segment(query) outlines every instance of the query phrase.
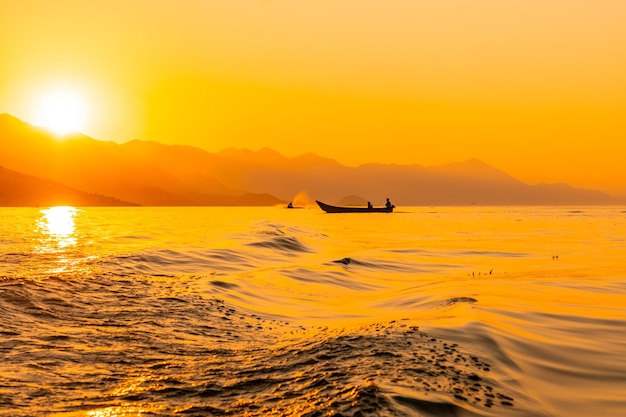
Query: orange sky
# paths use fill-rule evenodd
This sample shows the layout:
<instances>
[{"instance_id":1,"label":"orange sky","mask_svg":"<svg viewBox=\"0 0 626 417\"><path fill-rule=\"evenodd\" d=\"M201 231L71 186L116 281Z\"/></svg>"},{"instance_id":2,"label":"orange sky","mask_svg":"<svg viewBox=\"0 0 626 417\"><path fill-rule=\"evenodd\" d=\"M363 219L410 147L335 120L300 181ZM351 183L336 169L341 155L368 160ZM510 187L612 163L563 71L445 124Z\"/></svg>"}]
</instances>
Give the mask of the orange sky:
<instances>
[{"instance_id":1,"label":"orange sky","mask_svg":"<svg viewBox=\"0 0 626 417\"><path fill-rule=\"evenodd\" d=\"M268 146L290 157L311 151L352 166L365 162L438 164L476 157L527 182L564 182L626 195L626 13L626 0L437 0L306 0L192 0L170 1L138 0L0 0L0 110L32 122L34 101L46 89L60 84L82 91L91 113L85 133L99 139L123 142L134 138L195 145L213 152L229 147L257 149Z\"/></svg>"}]
</instances>

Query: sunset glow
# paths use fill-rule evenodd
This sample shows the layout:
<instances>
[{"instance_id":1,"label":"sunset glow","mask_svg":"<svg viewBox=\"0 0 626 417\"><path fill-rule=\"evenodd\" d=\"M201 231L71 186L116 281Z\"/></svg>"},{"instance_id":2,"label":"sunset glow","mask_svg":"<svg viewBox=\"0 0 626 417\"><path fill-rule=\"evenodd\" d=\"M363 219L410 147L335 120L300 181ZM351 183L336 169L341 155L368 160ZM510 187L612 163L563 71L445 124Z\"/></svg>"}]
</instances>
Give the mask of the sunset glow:
<instances>
[{"instance_id":1,"label":"sunset glow","mask_svg":"<svg viewBox=\"0 0 626 417\"><path fill-rule=\"evenodd\" d=\"M46 128L59 135L63 135L74 132L80 132L85 130L88 126L88 114L85 101L79 93L67 88L56 88L45 92L40 96L35 106L33 124Z\"/></svg>"},{"instance_id":2,"label":"sunset glow","mask_svg":"<svg viewBox=\"0 0 626 417\"><path fill-rule=\"evenodd\" d=\"M312 152L350 166L368 163L437 165L477 158L529 184L560 182L626 196L626 171L622 169L626 145L626 83L626 28L621 17L626 15L626 2L614 0L572 2L565 0L503 2L494 0L421 2L402 0L387 3L372 1L222 1L153 2L148 0L101 2L32 0L5 4L0 25L0 111L62 133L78 130L94 138L122 143L135 139L196 146L214 153L230 147L256 150L268 147L290 157ZM78 96L70 90L49 96L41 86L54 79L75 80L98 92L98 96ZM41 97L42 104L34 109L29 97Z\"/></svg>"}]
</instances>

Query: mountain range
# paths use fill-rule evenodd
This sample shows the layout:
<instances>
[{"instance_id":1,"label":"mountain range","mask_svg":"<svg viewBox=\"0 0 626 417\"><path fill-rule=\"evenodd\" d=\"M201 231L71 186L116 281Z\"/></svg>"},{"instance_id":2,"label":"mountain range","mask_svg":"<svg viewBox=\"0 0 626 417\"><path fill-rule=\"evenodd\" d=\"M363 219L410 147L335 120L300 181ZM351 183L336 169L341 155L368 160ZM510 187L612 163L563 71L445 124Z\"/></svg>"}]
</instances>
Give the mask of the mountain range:
<instances>
[{"instance_id":1,"label":"mountain range","mask_svg":"<svg viewBox=\"0 0 626 417\"><path fill-rule=\"evenodd\" d=\"M597 205L626 204L626 198L616 198L599 191L578 189L565 184L547 184L529 185L477 159L437 166L367 164L356 167L347 167L331 159L309 153L291 159L267 148L257 151L230 148L214 154L195 147L136 140L121 144L98 140L79 134L68 136L60 140L44 129L35 127L7 114L0 115L0 206L49 205L58 200L73 205L118 205L179 206L199 205L246 206L284 204L303 192L315 199L333 203L349 195L356 195L375 204L382 204L388 196L395 205Z\"/></svg>"}]
</instances>

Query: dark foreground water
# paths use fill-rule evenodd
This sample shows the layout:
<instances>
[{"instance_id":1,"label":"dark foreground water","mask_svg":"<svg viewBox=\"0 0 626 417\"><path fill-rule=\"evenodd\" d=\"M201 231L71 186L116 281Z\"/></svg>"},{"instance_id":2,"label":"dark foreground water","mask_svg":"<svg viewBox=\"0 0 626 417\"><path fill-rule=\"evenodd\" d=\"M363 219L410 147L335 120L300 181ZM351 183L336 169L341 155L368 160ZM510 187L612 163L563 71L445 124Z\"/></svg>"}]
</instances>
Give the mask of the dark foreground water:
<instances>
[{"instance_id":1,"label":"dark foreground water","mask_svg":"<svg viewBox=\"0 0 626 417\"><path fill-rule=\"evenodd\" d=\"M626 416L626 210L622 208L470 208L404 208L393 214L326 214L316 209L246 208L106 208L0 209L0 415L13 416L382 416Z\"/></svg>"}]
</instances>

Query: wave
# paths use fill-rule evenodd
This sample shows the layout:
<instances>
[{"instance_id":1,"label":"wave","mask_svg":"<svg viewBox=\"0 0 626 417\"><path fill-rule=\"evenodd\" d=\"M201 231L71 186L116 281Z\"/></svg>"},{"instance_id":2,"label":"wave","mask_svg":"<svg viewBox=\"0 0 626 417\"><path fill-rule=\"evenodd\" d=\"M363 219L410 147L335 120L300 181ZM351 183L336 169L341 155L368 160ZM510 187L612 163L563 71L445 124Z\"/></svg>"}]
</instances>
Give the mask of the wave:
<instances>
[{"instance_id":1,"label":"wave","mask_svg":"<svg viewBox=\"0 0 626 417\"><path fill-rule=\"evenodd\" d=\"M264 221L256 224L250 233L241 234L238 238L247 241L246 246L253 248L260 248L269 249L284 255L294 253L311 253L315 251L302 241L302 238L310 238L317 239L322 237L319 233L311 232L295 226L287 226L269 221Z\"/></svg>"},{"instance_id":2,"label":"wave","mask_svg":"<svg viewBox=\"0 0 626 417\"><path fill-rule=\"evenodd\" d=\"M0 286L0 304L8 327L4 327L0 351L10 352L11 347L20 346L20 351L6 356L3 365L5 374L15 371L4 391L11 400L0 405L0 413L9 410L15 415L38 415L81 416L111 411L162 416L178 413L195 416L217 413L255 416L272 415L442 415L447 410L463 415L483 416L514 413L524 408L518 404L519 392L503 385L498 363L481 355L480 349L423 331L414 320L376 322L363 326L330 328L277 319L239 307L219 298L199 297L190 284L201 277L180 277L174 280L139 275L123 276L109 274L76 281L53 279L41 282L17 280L3 282ZM209 284L217 288L239 291L237 284L218 279L210 279ZM470 297L447 298L446 304L474 303ZM23 369L40 383L25 385ZM75 374L77 368L86 370Z\"/></svg>"},{"instance_id":3,"label":"wave","mask_svg":"<svg viewBox=\"0 0 626 417\"><path fill-rule=\"evenodd\" d=\"M259 248L264 248L276 250L283 252L311 252L311 250L296 237L282 236L276 236L265 239L261 241L251 242L246 245Z\"/></svg>"},{"instance_id":4,"label":"wave","mask_svg":"<svg viewBox=\"0 0 626 417\"><path fill-rule=\"evenodd\" d=\"M367 269L379 273L393 272L394 273L430 273L460 267L457 265L438 263L423 263L412 260L381 258L374 258L366 259L348 257L334 260L330 263L343 265L346 269L358 268Z\"/></svg>"}]
</instances>

